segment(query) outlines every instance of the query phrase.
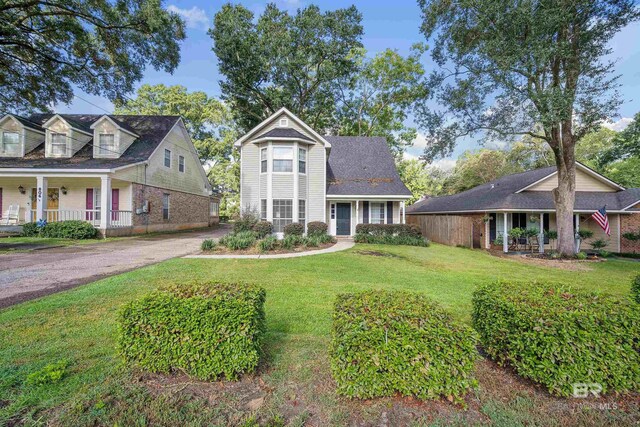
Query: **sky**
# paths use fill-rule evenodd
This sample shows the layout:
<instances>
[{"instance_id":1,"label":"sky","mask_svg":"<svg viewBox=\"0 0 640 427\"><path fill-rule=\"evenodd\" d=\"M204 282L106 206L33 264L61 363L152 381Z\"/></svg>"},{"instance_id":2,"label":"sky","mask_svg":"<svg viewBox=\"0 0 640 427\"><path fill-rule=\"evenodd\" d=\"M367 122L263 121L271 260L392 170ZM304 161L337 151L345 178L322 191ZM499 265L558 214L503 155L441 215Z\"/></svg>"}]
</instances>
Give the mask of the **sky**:
<instances>
[{"instance_id":1,"label":"sky","mask_svg":"<svg viewBox=\"0 0 640 427\"><path fill-rule=\"evenodd\" d=\"M212 42L207 33L215 14L227 1L213 0L166 0L166 7L184 17L187 25L187 39L181 43L181 63L173 74L157 71L149 67L138 85L147 84L183 85L190 91L203 91L212 96L220 96L219 80L221 76L217 68L217 61L211 49ZM389 47L407 55L411 46L417 42L425 42L424 36L418 31L422 20L416 0L369 0L347 2L335 0L310 1L300 0L274 0L278 7L294 12L298 8L317 3L323 10L330 10L354 4L363 15L364 36L362 42L371 56ZM619 115L608 126L620 131L640 109L640 22L624 29L612 39L611 46L613 50L612 59L617 60L615 73L620 74L621 91L625 101L619 111ZM56 105L56 111L66 113L95 113L113 112L113 105L106 99L79 92L70 105ZM451 168L456 159L464 150L479 148L478 144L473 139L461 141L451 157L437 162L440 167ZM407 152L408 157L418 157L424 149L425 139L419 134L413 146ZM258 15L263 11L268 1L241 1L243 5ZM427 52L424 58L424 63L427 73L434 68ZM408 124L413 125L410 118Z\"/></svg>"}]
</instances>

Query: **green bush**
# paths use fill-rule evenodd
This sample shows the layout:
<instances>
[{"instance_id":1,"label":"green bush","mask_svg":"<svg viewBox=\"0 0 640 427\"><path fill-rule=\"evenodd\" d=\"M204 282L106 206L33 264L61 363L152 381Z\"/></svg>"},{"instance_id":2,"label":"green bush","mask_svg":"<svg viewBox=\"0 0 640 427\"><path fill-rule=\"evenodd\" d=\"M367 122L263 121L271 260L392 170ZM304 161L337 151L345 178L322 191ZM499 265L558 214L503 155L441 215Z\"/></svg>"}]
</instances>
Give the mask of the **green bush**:
<instances>
[{"instance_id":1,"label":"green bush","mask_svg":"<svg viewBox=\"0 0 640 427\"><path fill-rule=\"evenodd\" d=\"M578 234L581 240L585 240L590 238L594 235L593 231L585 229L580 229L578 232Z\"/></svg>"},{"instance_id":2,"label":"green bush","mask_svg":"<svg viewBox=\"0 0 640 427\"><path fill-rule=\"evenodd\" d=\"M256 234L252 231L243 231L241 232L228 234L219 240L219 244L225 246L229 249L234 250L242 250L247 249L251 247L255 244L257 239Z\"/></svg>"},{"instance_id":3,"label":"green bush","mask_svg":"<svg viewBox=\"0 0 640 427\"><path fill-rule=\"evenodd\" d=\"M256 237L259 239L265 238L273 233L273 227L271 222L267 221L261 221L256 223L253 227L253 231L256 233Z\"/></svg>"},{"instance_id":4,"label":"green bush","mask_svg":"<svg viewBox=\"0 0 640 427\"><path fill-rule=\"evenodd\" d=\"M287 224L284 228L284 236L302 236L304 233L304 227L302 224L298 223L290 223L292 224Z\"/></svg>"},{"instance_id":5,"label":"green bush","mask_svg":"<svg viewBox=\"0 0 640 427\"><path fill-rule=\"evenodd\" d=\"M368 235L366 234L381 236L401 236L414 237L418 238L423 236L420 227L414 224L358 224L356 227L356 234Z\"/></svg>"},{"instance_id":6,"label":"green bush","mask_svg":"<svg viewBox=\"0 0 640 427\"><path fill-rule=\"evenodd\" d=\"M596 239L589 243L593 250L599 251L608 246L608 242L601 238L600 239Z\"/></svg>"},{"instance_id":7,"label":"green bush","mask_svg":"<svg viewBox=\"0 0 640 427\"><path fill-rule=\"evenodd\" d=\"M318 236L308 236L305 238L304 245L307 247L317 247L321 245L320 240Z\"/></svg>"},{"instance_id":8,"label":"green bush","mask_svg":"<svg viewBox=\"0 0 640 427\"><path fill-rule=\"evenodd\" d=\"M223 376L231 380L237 379L240 374L253 371L259 362L261 340L265 331L265 316L264 312L265 290L255 286L231 284L204 283L198 284L177 285L157 291L141 299L129 303L120 310L117 317L118 325L117 342L119 351L126 361L151 372L167 373L178 370L203 380L213 380Z\"/></svg>"},{"instance_id":9,"label":"green bush","mask_svg":"<svg viewBox=\"0 0 640 427\"><path fill-rule=\"evenodd\" d=\"M287 235L280 241L280 245L287 250L291 250L296 247L305 244L306 240L303 236L294 234L292 235Z\"/></svg>"},{"instance_id":10,"label":"green bush","mask_svg":"<svg viewBox=\"0 0 640 427\"><path fill-rule=\"evenodd\" d=\"M328 227L326 223L319 221L313 221L308 223L307 228L307 234L308 236L312 236L327 235L328 229Z\"/></svg>"},{"instance_id":11,"label":"green bush","mask_svg":"<svg viewBox=\"0 0 640 427\"><path fill-rule=\"evenodd\" d=\"M233 225L233 233L235 234L243 232L252 231L257 223L259 222L259 217L255 212L249 211L244 211L237 220L236 219Z\"/></svg>"},{"instance_id":12,"label":"green bush","mask_svg":"<svg viewBox=\"0 0 640 427\"><path fill-rule=\"evenodd\" d=\"M360 233L355 235L354 240L357 243L377 244L400 245L419 246L428 247L430 243L427 239L422 236L418 237L403 235L389 235L367 234Z\"/></svg>"},{"instance_id":13,"label":"green bush","mask_svg":"<svg viewBox=\"0 0 640 427\"><path fill-rule=\"evenodd\" d=\"M576 259L581 260L586 260L587 258L587 254L584 252L578 252L576 255Z\"/></svg>"},{"instance_id":14,"label":"green bush","mask_svg":"<svg viewBox=\"0 0 640 427\"><path fill-rule=\"evenodd\" d=\"M80 240L96 238L98 233L97 229L87 222L79 220L69 220L66 221L46 223L43 227L38 227L36 223L27 223L22 226L22 235L26 237L61 238Z\"/></svg>"},{"instance_id":15,"label":"green bush","mask_svg":"<svg viewBox=\"0 0 640 427\"><path fill-rule=\"evenodd\" d=\"M397 393L408 396L413 395L421 399L430 399L442 396L454 398L459 401L468 390L476 385L473 375L474 363L477 357L475 332L468 326L454 322L449 314L426 296L410 292L368 291L363 293L338 295L333 314L332 340L330 350L332 371L339 393L351 397L368 398L382 396L391 396Z\"/></svg>"},{"instance_id":16,"label":"green bush","mask_svg":"<svg viewBox=\"0 0 640 427\"><path fill-rule=\"evenodd\" d=\"M206 239L202 242L201 246L201 250L204 251L209 251L214 250L216 246L216 242L212 239Z\"/></svg>"},{"instance_id":17,"label":"green bush","mask_svg":"<svg viewBox=\"0 0 640 427\"><path fill-rule=\"evenodd\" d=\"M640 275L637 275L632 283L631 289L631 293L632 297L636 302L640 304Z\"/></svg>"},{"instance_id":18,"label":"green bush","mask_svg":"<svg viewBox=\"0 0 640 427\"><path fill-rule=\"evenodd\" d=\"M313 238L318 240L319 244L335 243L335 239L331 236L327 234L321 234L323 235L318 235L312 236Z\"/></svg>"},{"instance_id":19,"label":"green bush","mask_svg":"<svg viewBox=\"0 0 640 427\"><path fill-rule=\"evenodd\" d=\"M258 247L262 252L266 252L274 250L278 245L278 241L276 237L274 236L268 236L258 242Z\"/></svg>"},{"instance_id":20,"label":"green bush","mask_svg":"<svg viewBox=\"0 0 640 427\"><path fill-rule=\"evenodd\" d=\"M510 364L519 375L544 385L550 393L561 396L571 396L576 383L599 383L603 388L603 392L624 392L640 390L640 311L627 300L605 295L575 291L571 289L536 283L518 283L499 282L483 286L474 292L472 317L474 326L480 335L483 346L488 355L502 365Z\"/></svg>"}]
</instances>

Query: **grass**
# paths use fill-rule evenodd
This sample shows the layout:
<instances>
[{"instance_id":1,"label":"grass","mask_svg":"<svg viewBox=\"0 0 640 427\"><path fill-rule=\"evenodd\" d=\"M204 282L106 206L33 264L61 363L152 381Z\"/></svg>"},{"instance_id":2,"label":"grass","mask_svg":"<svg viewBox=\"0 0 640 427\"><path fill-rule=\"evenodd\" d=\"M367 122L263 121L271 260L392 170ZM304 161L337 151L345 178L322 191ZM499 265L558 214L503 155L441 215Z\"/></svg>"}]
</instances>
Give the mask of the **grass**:
<instances>
[{"instance_id":1,"label":"grass","mask_svg":"<svg viewBox=\"0 0 640 427\"><path fill-rule=\"evenodd\" d=\"M327 356L333 300L336 293L369 289L401 289L421 292L437 300L460 320L470 322L471 294L477 285L499 279L546 280L627 296L632 277L640 272L640 263L620 259L590 264L587 271L573 271L527 264L517 260L497 258L480 251L434 245L428 248L358 245L350 251L299 258L266 260L231 260L175 259L0 311L0 423L79 425L111 424L126 425L229 425L258 420L260 424L281 425L284 419L290 424L309 422L317 425L378 424L381 417L390 417L389 423L420 425L494 423L498 425L554 425L571 424L631 424L640 417L637 403L630 411L602 411L574 407L550 397L486 362L479 363L480 389L468 398L469 411L441 401L422 406L396 399L379 399L365 403L336 397ZM171 378L147 376L123 366L114 349L115 313L122 304L163 285L193 279L259 283L267 289L266 309L268 332L265 347L266 359L257 376L243 379L240 383L206 384L179 377ZM26 377L56 362L66 367L61 380L43 385L28 383ZM263 404L251 411L246 404L257 396L266 397Z\"/></svg>"}]
</instances>

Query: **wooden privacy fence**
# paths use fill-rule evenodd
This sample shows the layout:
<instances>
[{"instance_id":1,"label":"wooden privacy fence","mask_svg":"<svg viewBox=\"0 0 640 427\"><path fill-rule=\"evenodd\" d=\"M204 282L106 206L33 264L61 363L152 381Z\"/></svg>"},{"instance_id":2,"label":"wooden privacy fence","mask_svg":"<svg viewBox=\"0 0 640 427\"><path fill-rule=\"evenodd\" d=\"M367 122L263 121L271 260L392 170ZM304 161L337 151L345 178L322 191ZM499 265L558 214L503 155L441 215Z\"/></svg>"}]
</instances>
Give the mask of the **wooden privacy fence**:
<instances>
[{"instance_id":1,"label":"wooden privacy fence","mask_svg":"<svg viewBox=\"0 0 640 427\"><path fill-rule=\"evenodd\" d=\"M474 247L474 243L473 239L474 233L474 219L472 216L450 215L407 215L407 222L410 224L415 224L421 227L423 235L433 242L454 246L459 245L469 247ZM476 247L479 247L479 242L476 242ZM477 234L481 230L475 230ZM480 225L476 224L476 228Z\"/></svg>"}]
</instances>

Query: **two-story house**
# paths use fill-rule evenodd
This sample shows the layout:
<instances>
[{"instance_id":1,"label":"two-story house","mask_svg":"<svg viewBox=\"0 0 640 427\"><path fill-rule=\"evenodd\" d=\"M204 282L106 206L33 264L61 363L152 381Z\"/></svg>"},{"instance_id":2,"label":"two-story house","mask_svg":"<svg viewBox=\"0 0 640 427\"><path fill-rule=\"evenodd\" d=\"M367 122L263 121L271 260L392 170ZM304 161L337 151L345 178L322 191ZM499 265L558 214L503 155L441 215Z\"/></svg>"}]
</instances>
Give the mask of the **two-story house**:
<instances>
[{"instance_id":1,"label":"two-story house","mask_svg":"<svg viewBox=\"0 0 640 427\"><path fill-rule=\"evenodd\" d=\"M24 117L8 114L0 119L0 226L15 227L23 223L44 219L50 222L69 220L89 221L105 235L121 235L157 231L205 227L218 221L218 198L213 193L205 172L182 119L178 116L40 114Z\"/></svg>"},{"instance_id":2,"label":"two-story house","mask_svg":"<svg viewBox=\"0 0 640 427\"><path fill-rule=\"evenodd\" d=\"M289 111L283 108L265 120L234 143L241 153L241 209L245 212L250 211L259 215L261 219L272 222L276 233L282 233L287 224L297 222L304 225L312 221L327 222L331 235L348 236L355 234L356 225L360 223L375 223L396 224L405 222L405 203L412 195L400 179L392 156L383 137L356 137L322 136Z\"/></svg>"}]
</instances>

